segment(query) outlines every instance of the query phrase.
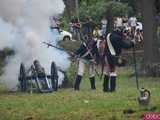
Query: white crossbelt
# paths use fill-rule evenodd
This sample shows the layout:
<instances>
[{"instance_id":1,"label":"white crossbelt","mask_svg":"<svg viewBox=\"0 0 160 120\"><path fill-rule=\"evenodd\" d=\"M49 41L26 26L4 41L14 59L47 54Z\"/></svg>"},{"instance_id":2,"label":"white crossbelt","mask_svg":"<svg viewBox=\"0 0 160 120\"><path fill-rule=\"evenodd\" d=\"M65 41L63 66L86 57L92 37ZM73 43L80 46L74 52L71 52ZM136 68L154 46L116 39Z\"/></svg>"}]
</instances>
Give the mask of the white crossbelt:
<instances>
[{"instance_id":1,"label":"white crossbelt","mask_svg":"<svg viewBox=\"0 0 160 120\"><path fill-rule=\"evenodd\" d=\"M114 47L113 48L112 44L110 40L110 36L111 34L110 32L107 36L107 42L109 50L112 56L113 54L115 57L116 53Z\"/></svg>"}]
</instances>

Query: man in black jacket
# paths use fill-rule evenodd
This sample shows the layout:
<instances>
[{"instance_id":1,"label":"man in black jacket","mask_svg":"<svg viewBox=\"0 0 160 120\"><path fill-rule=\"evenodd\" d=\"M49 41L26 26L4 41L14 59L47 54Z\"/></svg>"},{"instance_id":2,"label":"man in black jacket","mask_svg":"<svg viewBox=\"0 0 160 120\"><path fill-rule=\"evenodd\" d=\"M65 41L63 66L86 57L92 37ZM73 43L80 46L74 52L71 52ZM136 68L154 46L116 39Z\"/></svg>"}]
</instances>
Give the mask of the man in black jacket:
<instances>
[{"instance_id":1,"label":"man in black jacket","mask_svg":"<svg viewBox=\"0 0 160 120\"><path fill-rule=\"evenodd\" d=\"M76 56L78 60L78 69L76 78L75 82L74 87L75 90L79 90L80 86L80 83L84 73L85 68L85 64L89 64L89 75L91 87L91 89L96 89L95 80L94 74L95 66L99 54L98 55L97 42L93 39L91 37L91 39L86 42L88 43L82 43L80 47L75 53Z\"/></svg>"},{"instance_id":2,"label":"man in black jacket","mask_svg":"<svg viewBox=\"0 0 160 120\"><path fill-rule=\"evenodd\" d=\"M107 37L105 44L105 50L104 54L105 64L104 71L105 73L103 85L103 91L106 92L112 92L116 90L116 80L117 76L116 71L116 61L117 57L121 54L122 49L128 49L134 47L134 41L128 39L128 38L125 31L123 29L119 28L117 28L117 29L113 31L114 32L108 34Z\"/></svg>"}]
</instances>

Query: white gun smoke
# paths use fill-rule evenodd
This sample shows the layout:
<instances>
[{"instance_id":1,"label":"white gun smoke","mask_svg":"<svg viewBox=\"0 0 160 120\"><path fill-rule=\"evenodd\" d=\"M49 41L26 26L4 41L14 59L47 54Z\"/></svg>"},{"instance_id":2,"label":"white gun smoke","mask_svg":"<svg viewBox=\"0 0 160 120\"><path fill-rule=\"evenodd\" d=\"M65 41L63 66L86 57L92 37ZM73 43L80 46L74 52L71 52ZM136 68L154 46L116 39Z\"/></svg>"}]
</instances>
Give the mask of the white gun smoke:
<instances>
[{"instance_id":1,"label":"white gun smoke","mask_svg":"<svg viewBox=\"0 0 160 120\"><path fill-rule=\"evenodd\" d=\"M4 68L4 73L1 78L1 79L6 85L9 89L11 89L16 88L16 87L18 83L18 78L20 63L22 62L27 66L29 67L35 59L39 60L42 65L48 73L50 70L50 66L52 61L54 61L60 68L64 70L69 66L69 62L67 54L61 51L57 50L53 48L48 48L44 45L41 43L48 40L52 40L55 45L58 42L55 42L57 36L55 32L51 32L49 28L50 23L49 21L49 17L52 16L56 16L62 13L64 9L64 4L62 0L0 0L0 50L2 50L6 47L8 47L14 50L15 51L15 55L11 57L8 58L6 62L7 63L5 67Z\"/></svg>"}]
</instances>

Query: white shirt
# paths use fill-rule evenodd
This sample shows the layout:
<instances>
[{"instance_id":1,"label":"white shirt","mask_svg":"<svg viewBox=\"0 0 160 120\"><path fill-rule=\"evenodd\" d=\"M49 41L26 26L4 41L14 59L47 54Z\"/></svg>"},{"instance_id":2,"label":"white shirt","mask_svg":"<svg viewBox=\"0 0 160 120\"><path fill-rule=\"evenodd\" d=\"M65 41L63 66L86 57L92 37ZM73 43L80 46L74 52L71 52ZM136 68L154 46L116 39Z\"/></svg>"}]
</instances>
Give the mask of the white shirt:
<instances>
[{"instance_id":1,"label":"white shirt","mask_svg":"<svg viewBox=\"0 0 160 120\"><path fill-rule=\"evenodd\" d=\"M135 27L136 25L137 20L136 17L130 17L129 22L131 27Z\"/></svg>"},{"instance_id":2,"label":"white shirt","mask_svg":"<svg viewBox=\"0 0 160 120\"><path fill-rule=\"evenodd\" d=\"M143 30L143 26L141 22L137 22L136 29L137 31L137 29L142 30Z\"/></svg>"},{"instance_id":3,"label":"white shirt","mask_svg":"<svg viewBox=\"0 0 160 120\"><path fill-rule=\"evenodd\" d=\"M122 18L118 17L117 18L115 22L115 26L117 27L121 27L123 25L123 21Z\"/></svg>"},{"instance_id":4,"label":"white shirt","mask_svg":"<svg viewBox=\"0 0 160 120\"><path fill-rule=\"evenodd\" d=\"M108 23L109 22L105 19L102 19L101 21L102 27L106 27Z\"/></svg>"}]
</instances>

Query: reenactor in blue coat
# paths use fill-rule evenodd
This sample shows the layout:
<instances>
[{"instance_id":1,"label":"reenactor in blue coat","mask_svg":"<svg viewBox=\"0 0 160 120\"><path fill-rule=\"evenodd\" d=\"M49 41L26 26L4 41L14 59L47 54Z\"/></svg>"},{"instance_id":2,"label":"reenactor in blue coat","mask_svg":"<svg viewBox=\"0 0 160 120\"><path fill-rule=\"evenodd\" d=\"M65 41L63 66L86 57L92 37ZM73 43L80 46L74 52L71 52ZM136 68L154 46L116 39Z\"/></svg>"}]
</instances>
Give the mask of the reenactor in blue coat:
<instances>
[{"instance_id":1,"label":"reenactor in blue coat","mask_svg":"<svg viewBox=\"0 0 160 120\"><path fill-rule=\"evenodd\" d=\"M134 41L129 38L128 37L126 31L125 31L121 28L115 28L117 29L107 35L107 37L104 43L105 43L104 54L104 62L105 60L104 72L105 76L104 74L103 91L106 92L112 92L116 90L116 80L117 76L116 71L116 67L118 63L119 57L118 57L121 53L122 49L128 49L134 47Z\"/></svg>"},{"instance_id":2,"label":"reenactor in blue coat","mask_svg":"<svg viewBox=\"0 0 160 120\"><path fill-rule=\"evenodd\" d=\"M76 78L75 82L74 87L75 90L79 90L80 89L80 85L85 69L85 64L88 64L89 66L89 76L91 87L91 89L96 89L95 80L95 74L94 76L95 68L95 64L98 64L95 62L99 61L97 59L99 58L98 53L99 55L97 47L97 41L93 40L95 39L90 38L86 43L82 43L80 47L75 53L75 54L78 59L78 69Z\"/></svg>"}]
</instances>

